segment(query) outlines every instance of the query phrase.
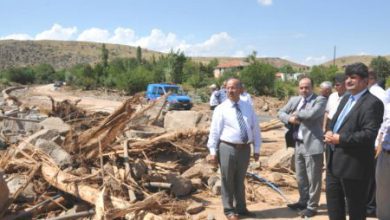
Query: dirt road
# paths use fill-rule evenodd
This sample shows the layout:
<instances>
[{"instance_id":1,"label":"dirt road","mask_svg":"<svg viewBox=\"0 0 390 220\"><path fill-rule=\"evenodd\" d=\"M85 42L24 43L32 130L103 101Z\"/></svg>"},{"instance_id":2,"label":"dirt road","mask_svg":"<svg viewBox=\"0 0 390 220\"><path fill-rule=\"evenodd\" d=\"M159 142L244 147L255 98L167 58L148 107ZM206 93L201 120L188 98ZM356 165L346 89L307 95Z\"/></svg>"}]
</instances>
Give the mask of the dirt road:
<instances>
[{"instance_id":1,"label":"dirt road","mask_svg":"<svg viewBox=\"0 0 390 220\"><path fill-rule=\"evenodd\" d=\"M120 106L122 102L114 100L113 98L108 95L103 95L97 96L92 94L88 94L88 92L82 92L74 90L67 90L63 87L57 88L54 87L54 84L50 84L46 85L38 86L30 88L30 96L49 96L53 97L57 101L62 101L67 99L71 101L75 101L79 99L82 100L78 104L78 106L88 111L95 112L101 111L110 113Z\"/></svg>"}]
</instances>

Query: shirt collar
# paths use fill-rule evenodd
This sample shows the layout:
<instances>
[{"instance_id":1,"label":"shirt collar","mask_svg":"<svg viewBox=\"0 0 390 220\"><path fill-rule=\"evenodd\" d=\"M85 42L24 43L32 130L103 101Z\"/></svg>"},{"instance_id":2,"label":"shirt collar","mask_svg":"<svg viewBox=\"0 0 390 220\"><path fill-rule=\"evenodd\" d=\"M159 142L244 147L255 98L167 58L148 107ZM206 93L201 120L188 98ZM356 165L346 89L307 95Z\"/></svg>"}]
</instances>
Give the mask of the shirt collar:
<instances>
[{"instance_id":1,"label":"shirt collar","mask_svg":"<svg viewBox=\"0 0 390 220\"><path fill-rule=\"evenodd\" d=\"M314 93L312 93L312 94L305 98L306 97L301 96L302 100L301 98L302 102L305 100L306 100L306 102L309 102L311 99Z\"/></svg>"},{"instance_id":2,"label":"shirt collar","mask_svg":"<svg viewBox=\"0 0 390 220\"><path fill-rule=\"evenodd\" d=\"M231 105L233 108L236 102L239 106L240 106L242 102L241 98L238 102L231 101L233 100L228 99L231 104Z\"/></svg>"},{"instance_id":3,"label":"shirt collar","mask_svg":"<svg viewBox=\"0 0 390 220\"><path fill-rule=\"evenodd\" d=\"M354 100L357 101L358 101L358 100L367 90L367 88L362 91L354 95L350 95L353 96Z\"/></svg>"}]
</instances>

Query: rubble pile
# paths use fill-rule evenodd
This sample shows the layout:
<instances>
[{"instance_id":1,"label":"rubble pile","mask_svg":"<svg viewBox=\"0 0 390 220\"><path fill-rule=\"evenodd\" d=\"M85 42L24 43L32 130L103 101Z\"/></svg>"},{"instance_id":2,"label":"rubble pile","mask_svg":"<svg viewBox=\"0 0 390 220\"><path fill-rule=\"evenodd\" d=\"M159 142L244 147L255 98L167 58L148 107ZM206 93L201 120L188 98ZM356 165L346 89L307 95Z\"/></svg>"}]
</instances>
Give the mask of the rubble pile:
<instances>
[{"instance_id":1,"label":"rubble pile","mask_svg":"<svg viewBox=\"0 0 390 220\"><path fill-rule=\"evenodd\" d=\"M109 115L99 114L88 114L69 101L56 102L52 99L52 111L46 116L42 116L36 108L34 114L30 112L21 117L20 103L16 98L14 103L3 105L2 130L1 134L6 134L4 144L10 145L0 153L0 219L9 219L44 218L49 219L79 219L92 216L96 219L186 219L203 210L206 204L193 197L194 194L203 193L214 195L220 195L221 183L216 168L206 162L208 126L199 126L177 130L165 129L155 125L163 125L163 111L166 96L155 102L144 105L139 96L134 96L124 102L116 111ZM247 189L250 200L263 199L250 185ZM262 126L265 130L282 126L276 120ZM16 129L5 126L11 122L20 126ZM201 116L197 115L197 122L209 123L207 118L200 121ZM17 133L17 135L6 133L7 129ZM11 118L9 111L16 113ZM28 128L28 122L35 125ZM35 116L30 120L26 115ZM5 110L12 107L14 110Z\"/></svg>"}]
</instances>

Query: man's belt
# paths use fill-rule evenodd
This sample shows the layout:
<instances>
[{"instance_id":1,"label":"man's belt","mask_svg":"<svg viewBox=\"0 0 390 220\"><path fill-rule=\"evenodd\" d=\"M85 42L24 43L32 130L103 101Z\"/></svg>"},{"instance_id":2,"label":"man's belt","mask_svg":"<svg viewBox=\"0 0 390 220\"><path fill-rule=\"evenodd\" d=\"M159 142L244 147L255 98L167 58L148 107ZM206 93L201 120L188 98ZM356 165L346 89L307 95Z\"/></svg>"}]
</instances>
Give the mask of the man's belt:
<instances>
[{"instance_id":1,"label":"man's belt","mask_svg":"<svg viewBox=\"0 0 390 220\"><path fill-rule=\"evenodd\" d=\"M220 140L221 143L224 143L230 146L232 146L236 148L242 148L247 147L252 143L244 143L240 144L228 142L223 140Z\"/></svg>"},{"instance_id":2,"label":"man's belt","mask_svg":"<svg viewBox=\"0 0 390 220\"><path fill-rule=\"evenodd\" d=\"M382 149L382 152L387 153L385 154L390 154L390 150L384 149Z\"/></svg>"}]
</instances>

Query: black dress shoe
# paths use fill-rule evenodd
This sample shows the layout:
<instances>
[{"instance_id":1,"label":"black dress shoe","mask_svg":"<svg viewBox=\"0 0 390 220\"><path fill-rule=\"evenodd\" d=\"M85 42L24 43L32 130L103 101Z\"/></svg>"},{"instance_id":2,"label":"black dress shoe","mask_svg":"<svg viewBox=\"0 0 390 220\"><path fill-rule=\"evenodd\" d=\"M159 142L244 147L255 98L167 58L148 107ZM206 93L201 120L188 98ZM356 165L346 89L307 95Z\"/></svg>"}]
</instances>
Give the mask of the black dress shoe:
<instances>
[{"instance_id":1,"label":"black dress shoe","mask_svg":"<svg viewBox=\"0 0 390 220\"><path fill-rule=\"evenodd\" d=\"M302 218L307 217L312 217L316 215L317 213L317 211L316 210L308 209L309 208L302 210L304 211L299 212L299 214Z\"/></svg>"},{"instance_id":2,"label":"black dress shoe","mask_svg":"<svg viewBox=\"0 0 390 220\"><path fill-rule=\"evenodd\" d=\"M253 212L248 211L250 210L246 210L242 212L238 212L239 216L248 217L252 218L257 217L255 213Z\"/></svg>"},{"instance_id":3,"label":"black dress shoe","mask_svg":"<svg viewBox=\"0 0 390 220\"><path fill-rule=\"evenodd\" d=\"M287 208L288 207L294 210L302 210L306 209L307 205L299 203L293 203L291 204L287 204Z\"/></svg>"},{"instance_id":4,"label":"black dress shoe","mask_svg":"<svg viewBox=\"0 0 390 220\"><path fill-rule=\"evenodd\" d=\"M239 218L237 214L232 213L227 215L226 216L227 220L239 220Z\"/></svg>"},{"instance_id":5,"label":"black dress shoe","mask_svg":"<svg viewBox=\"0 0 390 220\"><path fill-rule=\"evenodd\" d=\"M366 217L376 217L376 211L375 210L371 210L366 212Z\"/></svg>"}]
</instances>

